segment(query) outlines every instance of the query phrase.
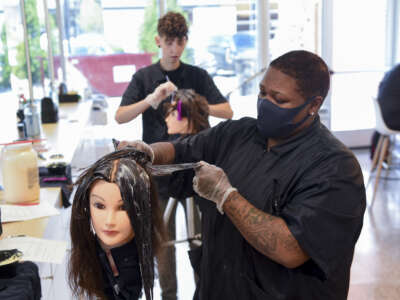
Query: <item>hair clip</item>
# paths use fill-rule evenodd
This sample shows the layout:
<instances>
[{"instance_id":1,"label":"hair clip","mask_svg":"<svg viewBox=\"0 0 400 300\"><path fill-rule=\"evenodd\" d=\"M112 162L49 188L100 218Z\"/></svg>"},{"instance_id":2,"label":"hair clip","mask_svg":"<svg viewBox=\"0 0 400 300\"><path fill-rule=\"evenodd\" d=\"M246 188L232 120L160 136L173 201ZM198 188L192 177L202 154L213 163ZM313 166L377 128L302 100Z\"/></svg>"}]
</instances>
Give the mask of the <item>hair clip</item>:
<instances>
[{"instance_id":1,"label":"hair clip","mask_svg":"<svg viewBox=\"0 0 400 300\"><path fill-rule=\"evenodd\" d=\"M178 121L182 120L182 104L181 100L178 100L177 107L178 117L177 115L177 120L180 120Z\"/></svg>"}]
</instances>

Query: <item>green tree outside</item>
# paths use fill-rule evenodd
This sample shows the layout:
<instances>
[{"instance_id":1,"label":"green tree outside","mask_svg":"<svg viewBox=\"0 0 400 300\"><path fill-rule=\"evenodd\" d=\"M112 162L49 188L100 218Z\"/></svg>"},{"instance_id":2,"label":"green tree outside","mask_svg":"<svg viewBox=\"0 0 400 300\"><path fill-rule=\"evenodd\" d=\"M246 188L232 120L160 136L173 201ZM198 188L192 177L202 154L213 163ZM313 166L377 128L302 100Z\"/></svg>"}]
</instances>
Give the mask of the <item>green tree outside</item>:
<instances>
[{"instance_id":1,"label":"green tree outside","mask_svg":"<svg viewBox=\"0 0 400 300\"><path fill-rule=\"evenodd\" d=\"M148 0L149 4L147 6L145 10L144 22L141 29L139 41L139 46L140 50L145 52L154 53L152 60L154 62L158 61L159 57L158 56L159 49L155 43L155 37L157 34L158 11L157 0ZM177 0L167 0L167 10L181 13L188 20L187 14L183 10L177 3ZM186 48L182 55L181 60L187 63L192 63L192 57L190 49Z\"/></svg>"},{"instance_id":2,"label":"green tree outside","mask_svg":"<svg viewBox=\"0 0 400 300\"><path fill-rule=\"evenodd\" d=\"M36 4L37 0L25 0L25 9L30 57L32 80L33 84L40 84L42 75L41 72L41 60L43 63L43 71L45 76L48 76L48 62L46 50L41 49L40 42L40 37L41 29L45 25L41 25L38 18ZM3 48L0 55L0 65L2 68L2 72L0 80L0 86L4 88L10 88L10 74L12 73L17 77L21 79L28 78L27 71L27 64L25 54L25 48L24 41L17 46L17 66L10 66L8 59L7 34L5 26L3 26L1 33L1 39ZM51 30L53 55L58 55L59 53L57 38L58 38L54 30L56 27L55 15L49 14L49 21Z\"/></svg>"},{"instance_id":3,"label":"green tree outside","mask_svg":"<svg viewBox=\"0 0 400 300\"><path fill-rule=\"evenodd\" d=\"M0 88L8 89L11 87L10 82L11 66L10 68L8 57L7 36L5 24L3 24L0 36L1 43L2 49L0 49Z\"/></svg>"},{"instance_id":4,"label":"green tree outside","mask_svg":"<svg viewBox=\"0 0 400 300\"><path fill-rule=\"evenodd\" d=\"M39 84L41 79L40 63L40 59L44 59L44 70L47 71L47 67L46 52L40 48L40 26L36 6L36 0L25 0L25 9L27 28L29 42L30 56L32 79L33 84ZM25 50L24 43L17 46L17 57L18 65L12 67L12 71L19 79L28 78L27 73L27 64L25 56Z\"/></svg>"}]
</instances>

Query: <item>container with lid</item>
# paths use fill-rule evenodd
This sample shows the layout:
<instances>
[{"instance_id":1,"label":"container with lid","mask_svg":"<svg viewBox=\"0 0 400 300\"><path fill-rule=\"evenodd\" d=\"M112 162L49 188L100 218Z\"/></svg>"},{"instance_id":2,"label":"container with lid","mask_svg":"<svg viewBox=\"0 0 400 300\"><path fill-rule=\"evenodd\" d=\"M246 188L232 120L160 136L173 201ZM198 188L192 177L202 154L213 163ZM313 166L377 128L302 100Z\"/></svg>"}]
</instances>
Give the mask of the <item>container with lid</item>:
<instances>
[{"instance_id":1,"label":"container with lid","mask_svg":"<svg viewBox=\"0 0 400 300\"><path fill-rule=\"evenodd\" d=\"M5 145L2 151L1 161L3 185L4 189L4 198L7 203L16 204L25 204L38 203L40 191L37 155L36 151L32 148L32 144L29 140L25 142L18 142Z\"/></svg>"},{"instance_id":2,"label":"container with lid","mask_svg":"<svg viewBox=\"0 0 400 300\"><path fill-rule=\"evenodd\" d=\"M40 137L41 133L41 126L40 113L38 109L38 107L34 102L30 102L25 106L24 113L25 119L26 133L28 137L34 138L36 137Z\"/></svg>"}]
</instances>

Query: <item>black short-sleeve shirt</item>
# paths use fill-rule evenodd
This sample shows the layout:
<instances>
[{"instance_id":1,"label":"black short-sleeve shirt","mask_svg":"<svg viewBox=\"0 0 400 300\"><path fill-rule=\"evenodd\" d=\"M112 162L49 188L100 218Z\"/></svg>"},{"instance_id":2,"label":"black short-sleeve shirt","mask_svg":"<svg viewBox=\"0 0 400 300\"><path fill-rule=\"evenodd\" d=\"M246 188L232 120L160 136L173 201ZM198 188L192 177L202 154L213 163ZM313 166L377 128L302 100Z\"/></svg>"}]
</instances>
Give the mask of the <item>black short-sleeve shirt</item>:
<instances>
[{"instance_id":1,"label":"black short-sleeve shirt","mask_svg":"<svg viewBox=\"0 0 400 300\"><path fill-rule=\"evenodd\" d=\"M203 247L190 255L199 264L194 266L200 274L200 280L196 292L196 299L238 299L268 300L272 299L299 300L343 300L347 298L350 270L355 244L361 231L366 202L365 191L361 169L354 155L340 142L316 119L312 125L284 143L276 146L267 151L266 142L257 131L256 120L250 117L235 121L228 120L196 135L174 143L176 154L176 162L186 162L203 160L221 167L227 175L233 187L237 188L239 193L257 208L284 219L292 233L304 251L310 256L309 260L300 267L289 269L271 260L259 252L248 243L226 215L221 215L210 200L203 209L202 220Z\"/></svg>"},{"instance_id":2,"label":"black short-sleeve shirt","mask_svg":"<svg viewBox=\"0 0 400 300\"><path fill-rule=\"evenodd\" d=\"M385 75L379 86L378 95L378 100L382 113L383 118L387 126L391 129L396 130L400 130L400 67L400 63L388 72Z\"/></svg>"},{"instance_id":3,"label":"black short-sleeve shirt","mask_svg":"<svg viewBox=\"0 0 400 300\"><path fill-rule=\"evenodd\" d=\"M205 97L209 104L217 104L227 102L218 89L212 79L206 71L198 67L187 64L181 62L177 70L166 72L161 68L160 61L147 67L138 70L133 76L131 81L123 95L120 106L126 106L141 101L148 95L154 91L157 86L167 81L167 77L180 89L192 89L197 93ZM156 110L150 108L145 111L142 116L143 128L143 141L150 143L168 140L167 127L164 118L163 106L161 103ZM163 101L168 101L168 98Z\"/></svg>"}]
</instances>

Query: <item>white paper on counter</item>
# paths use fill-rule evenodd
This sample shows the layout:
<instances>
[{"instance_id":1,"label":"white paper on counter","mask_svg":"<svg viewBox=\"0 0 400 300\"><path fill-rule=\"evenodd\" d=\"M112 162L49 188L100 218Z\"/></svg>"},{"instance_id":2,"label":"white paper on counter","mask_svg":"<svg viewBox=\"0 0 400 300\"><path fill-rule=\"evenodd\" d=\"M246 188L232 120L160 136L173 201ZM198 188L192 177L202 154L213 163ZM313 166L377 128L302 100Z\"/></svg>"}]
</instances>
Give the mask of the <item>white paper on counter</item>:
<instances>
[{"instance_id":1,"label":"white paper on counter","mask_svg":"<svg viewBox=\"0 0 400 300\"><path fill-rule=\"evenodd\" d=\"M10 237L0 240L0 250L4 250L17 249L23 253L22 260L40 262L45 262L50 263L61 264L64 258L66 251L67 245L67 241L59 241L36 238L25 236L17 236L15 237Z\"/></svg>"},{"instance_id":2,"label":"white paper on counter","mask_svg":"<svg viewBox=\"0 0 400 300\"><path fill-rule=\"evenodd\" d=\"M46 201L41 200L39 204L33 205L10 205L8 204L0 205L1 213L1 222L3 223L7 222L22 221L44 217L46 217L60 214L58 210L53 206L52 206Z\"/></svg>"}]
</instances>

